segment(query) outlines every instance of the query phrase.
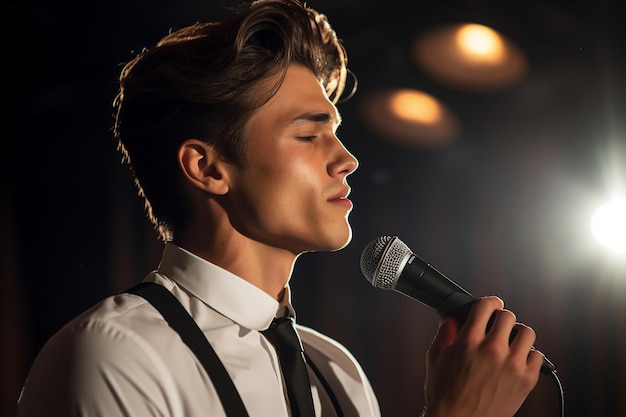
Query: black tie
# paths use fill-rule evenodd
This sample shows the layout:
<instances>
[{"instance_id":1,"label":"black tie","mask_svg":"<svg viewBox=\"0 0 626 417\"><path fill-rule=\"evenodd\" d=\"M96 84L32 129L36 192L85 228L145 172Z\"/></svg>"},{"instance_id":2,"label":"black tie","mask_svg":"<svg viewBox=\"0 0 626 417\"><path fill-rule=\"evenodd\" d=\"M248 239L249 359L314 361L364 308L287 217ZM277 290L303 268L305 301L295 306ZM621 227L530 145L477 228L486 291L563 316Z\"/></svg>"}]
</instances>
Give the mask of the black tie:
<instances>
[{"instance_id":1,"label":"black tie","mask_svg":"<svg viewBox=\"0 0 626 417\"><path fill-rule=\"evenodd\" d=\"M274 345L278 355L286 386L293 417L314 417L315 415L310 385L303 353L303 348L299 337L294 326L294 319L290 317L283 318L275 318L268 329L262 332L267 339Z\"/></svg>"}]
</instances>

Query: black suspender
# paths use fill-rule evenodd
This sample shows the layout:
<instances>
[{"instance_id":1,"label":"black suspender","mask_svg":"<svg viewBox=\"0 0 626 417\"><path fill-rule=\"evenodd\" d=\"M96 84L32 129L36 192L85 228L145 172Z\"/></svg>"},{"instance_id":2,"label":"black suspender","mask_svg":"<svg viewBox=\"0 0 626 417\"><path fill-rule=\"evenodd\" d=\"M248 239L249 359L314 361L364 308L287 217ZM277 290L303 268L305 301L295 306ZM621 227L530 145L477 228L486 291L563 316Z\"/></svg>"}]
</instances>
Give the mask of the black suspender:
<instances>
[{"instance_id":1,"label":"black suspender","mask_svg":"<svg viewBox=\"0 0 626 417\"><path fill-rule=\"evenodd\" d=\"M344 414L340 404L335 394L319 369L305 352L304 354L307 365L311 368L324 388L327 393L337 415L337 417L344 417Z\"/></svg>"},{"instance_id":2,"label":"black suspender","mask_svg":"<svg viewBox=\"0 0 626 417\"><path fill-rule=\"evenodd\" d=\"M173 329L177 331L182 339L194 353L212 380L223 407L227 416L232 417L248 417L248 414L237 390L222 363L198 326L178 300L171 292L161 285L150 282L145 282L130 288L127 292L141 296L153 305L162 315Z\"/></svg>"},{"instance_id":3,"label":"black suspender","mask_svg":"<svg viewBox=\"0 0 626 417\"><path fill-rule=\"evenodd\" d=\"M173 329L178 332L181 338L194 353L203 366L213 383L225 412L228 417L248 417L248 414L237 390L218 356L196 323L174 295L164 286L151 282L143 282L127 290L126 292L141 296L157 309ZM338 416L344 417L339 403L328 383L320 372L307 355L305 355L308 364L317 376L327 392Z\"/></svg>"}]
</instances>

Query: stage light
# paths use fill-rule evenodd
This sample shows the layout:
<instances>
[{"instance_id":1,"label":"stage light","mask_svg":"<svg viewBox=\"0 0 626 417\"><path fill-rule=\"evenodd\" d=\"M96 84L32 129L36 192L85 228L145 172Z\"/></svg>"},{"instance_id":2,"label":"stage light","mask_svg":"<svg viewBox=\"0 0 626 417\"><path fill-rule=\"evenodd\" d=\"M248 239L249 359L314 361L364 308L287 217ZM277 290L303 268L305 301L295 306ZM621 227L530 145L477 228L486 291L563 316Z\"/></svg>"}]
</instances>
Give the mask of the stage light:
<instances>
[{"instance_id":1,"label":"stage light","mask_svg":"<svg viewBox=\"0 0 626 417\"><path fill-rule=\"evenodd\" d=\"M501 91L513 87L522 81L527 73L527 60L524 54L512 41L493 29L483 25L472 23L459 23L439 26L426 31L417 36L412 47L412 55L416 64L434 79L452 88L473 92L481 92L485 93Z\"/></svg>"},{"instance_id":2,"label":"stage light","mask_svg":"<svg viewBox=\"0 0 626 417\"><path fill-rule=\"evenodd\" d=\"M395 116L410 122L419 123L429 125L435 125L441 122L443 111L442 106L434 97L422 92L414 90L400 90L390 95L389 100L390 109Z\"/></svg>"},{"instance_id":3,"label":"stage light","mask_svg":"<svg viewBox=\"0 0 626 417\"><path fill-rule=\"evenodd\" d=\"M603 205L596 210L592 217L591 226L593 234L597 241L608 248L617 252L626 252L626 199L617 199Z\"/></svg>"},{"instance_id":4,"label":"stage light","mask_svg":"<svg viewBox=\"0 0 626 417\"><path fill-rule=\"evenodd\" d=\"M458 129L457 119L447 107L433 96L422 91L411 89L400 89L398 90L380 90L366 95L360 102L359 108L362 120L382 137L391 141L412 147L432 147L441 146L450 142L454 139Z\"/></svg>"},{"instance_id":5,"label":"stage light","mask_svg":"<svg viewBox=\"0 0 626 417\"><path fill-rule=\"evenodd\" d=\"M480 64L498 64L502 62L505 57L503 41L501 37L498 33L486 26L475 24L467 24L458 29L456 37L456 41L459 50L466 58Z\"/></svg>"}]
</instances>

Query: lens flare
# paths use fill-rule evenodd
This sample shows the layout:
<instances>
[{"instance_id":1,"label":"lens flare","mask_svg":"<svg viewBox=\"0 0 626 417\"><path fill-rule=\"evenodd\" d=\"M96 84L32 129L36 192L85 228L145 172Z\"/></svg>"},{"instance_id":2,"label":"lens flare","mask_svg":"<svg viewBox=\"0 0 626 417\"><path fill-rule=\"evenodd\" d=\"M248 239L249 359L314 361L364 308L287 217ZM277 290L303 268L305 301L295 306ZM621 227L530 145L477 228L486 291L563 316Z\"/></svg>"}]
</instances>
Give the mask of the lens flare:
<instances>
[{"instance_id":1,"label":"lens flare","mask_svg":"<svg viewBox=\"0 0 626 417\"><path fill-rule=\"evenodd\" d=\"M598 208L593 214L591 224L592 231L597 241L612 250L620 252L626 252L626 199L622 199L612 201Z\"/></svg>"}]
</instances>

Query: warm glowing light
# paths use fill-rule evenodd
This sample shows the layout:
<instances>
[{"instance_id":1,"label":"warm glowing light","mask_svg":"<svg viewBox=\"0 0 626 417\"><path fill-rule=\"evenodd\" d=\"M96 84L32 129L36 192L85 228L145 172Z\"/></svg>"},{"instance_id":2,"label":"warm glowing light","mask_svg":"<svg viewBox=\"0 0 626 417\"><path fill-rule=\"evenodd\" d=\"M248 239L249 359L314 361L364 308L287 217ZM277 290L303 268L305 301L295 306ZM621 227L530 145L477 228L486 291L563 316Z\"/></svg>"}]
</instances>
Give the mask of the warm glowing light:
<instances>
[{"instance_id":1,"label":"warm glowing light","mask_svg":"<svg viewBox=\"0 0 626 417\"><path fill-rule=\"evenodd\" d=\"M426 73L435 79L451 87L467 91L486 93L500 91L513 87L524 79L528 71L527 59L523 51L504 35L489 27L475 23L462 23L446 24L428 29L419 34L414 41L412 48L412 54L415 61Z\"/></svg>"},{"instance_id":2,"label":"warm glowing light","mask_svg":"<svg viewBox=\"0 0 626 417\"><path fill-rule=\"evenodd\" d=\"M440 122L443 112L441 106L437 100L428 94L419 91L405 90L401 90L390 96L390 107L392 112L398 117L405 120L418 123L433 124Z\"/></svg>"},{"instance_id":3,"label":"warm glowing light","mask_svg":"<svg viewBox=\"0 0 626 417\"><path fill-rule=\"evenodd\" d=\"M456 117L441 101L429 94L419 90L405 88L403 89L383 89L371 92L359 100L359 110L362 120L379 135L386 140L407 146L421 148L430 148L443 146L453 141L458 133L459 125Z\"/></svg>"},{"instance_id":4,"label":"warm glowing light","mask_svg":"<svg viewBox=\"0 0 626 417\"><path fill-rule=\"evenodd\" d=\"M592 231L595 237L600 243L613 250L620 251L626 251L626 199L622 200L615 200L600 207L594 212L591 223Z\"/></svg>"},{"instance_id":5,"label":"warm glowing light","mask_svg":"<svg viewBox=\"0 0 626 417\"><path fill-rule=\"evenodd\" d=\"M499 34L490 28L479 24L467 24L459 27L456 38L457 44L461 52L469 59L477 60L481 62L498 63L502 61L504 57L504 47L503 42Z\"/></svg>"}]
</instances>

